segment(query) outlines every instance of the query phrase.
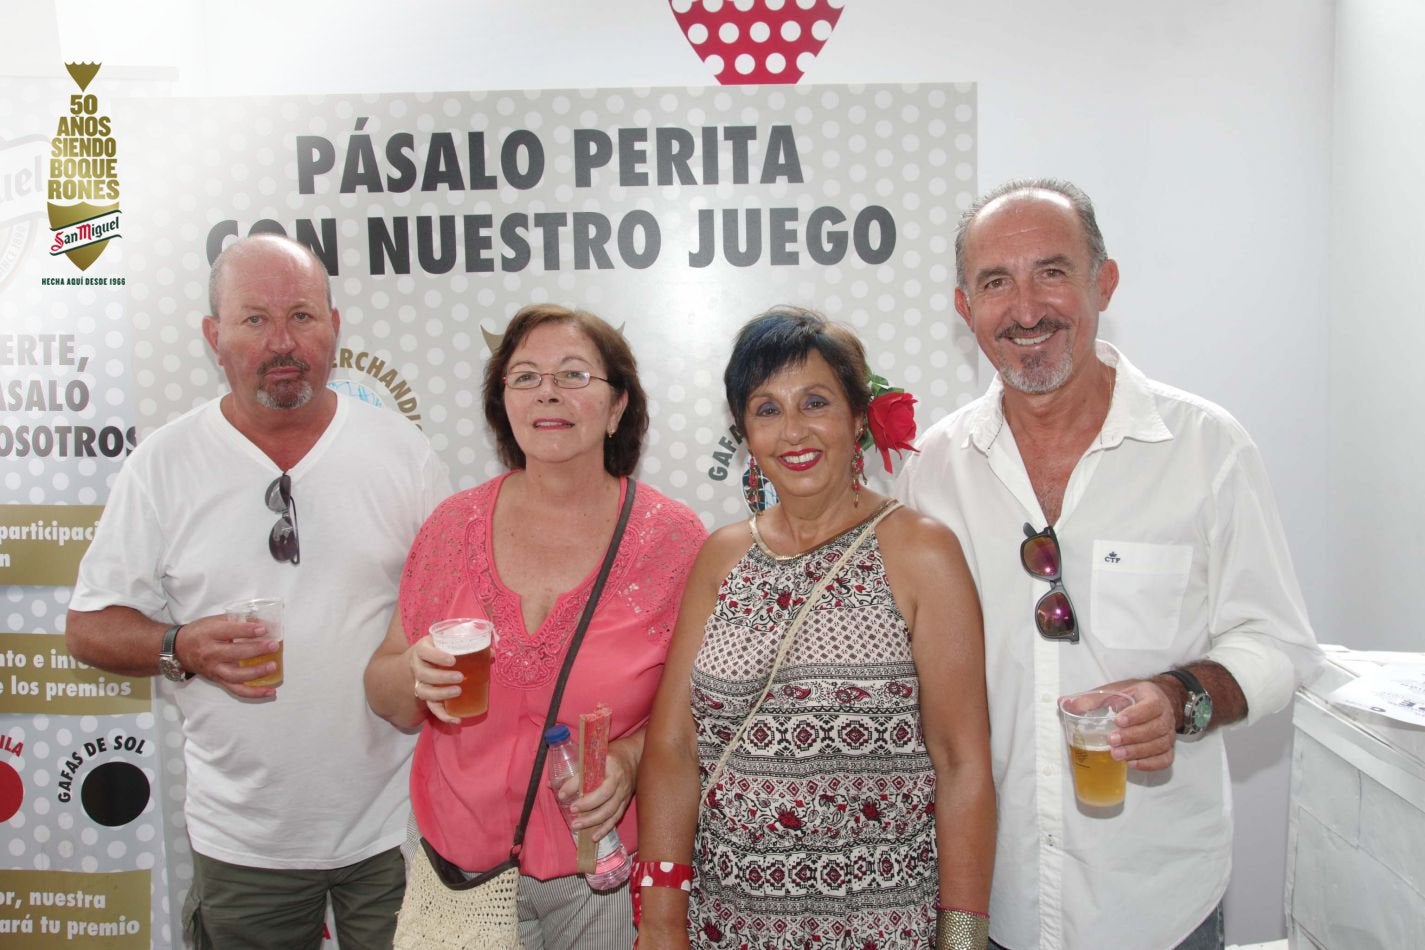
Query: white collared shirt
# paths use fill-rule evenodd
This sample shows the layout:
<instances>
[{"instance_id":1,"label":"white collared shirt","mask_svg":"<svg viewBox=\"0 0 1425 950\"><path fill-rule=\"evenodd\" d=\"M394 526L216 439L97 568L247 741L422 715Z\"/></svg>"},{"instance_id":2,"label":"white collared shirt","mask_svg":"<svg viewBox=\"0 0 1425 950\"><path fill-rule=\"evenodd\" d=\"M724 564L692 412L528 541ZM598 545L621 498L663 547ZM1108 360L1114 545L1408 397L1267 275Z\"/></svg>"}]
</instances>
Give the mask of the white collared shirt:
<instances>
[{"instance_id":1,"label":"white collared shirt","mask_svg":"<svg viewBox=\"0 0 1425 950\"><path fill-rule=\"evenodd\" d=\"M1081 643L1055 643L1037 635L1033 607L1050 585L1024 571L1018 553L1026 522L1039 532L1047 524L1002 409L1003 385L997 376L985 395L929 428L896 484L897 498L950 526L960 540L982 600L994 775L999 805L997 850L991 901L991 931L995 941L1013 950L1100 947L1153 950L1174 946L1204 920L1225 893L1230 872L1232 835L1230 781L1220 732L1178 743L1170 771L1131 773L1123 813L1110 818L1088 817L1078 810L1055 703L1059 696L1123 679L1142 678L1206 657L1231 671L1248 701L1248 724L1287 705L1297 683L1315 670L1318 654L1260 455L1247 434L1227 412L1205 400L1149 380L1107 343L1098 342L1098 358L1118 370L1111 405L1101 432L1070 474L1056 531L1063 555L1063 577L1079 626Z\"/></svg>"}]
</instances>

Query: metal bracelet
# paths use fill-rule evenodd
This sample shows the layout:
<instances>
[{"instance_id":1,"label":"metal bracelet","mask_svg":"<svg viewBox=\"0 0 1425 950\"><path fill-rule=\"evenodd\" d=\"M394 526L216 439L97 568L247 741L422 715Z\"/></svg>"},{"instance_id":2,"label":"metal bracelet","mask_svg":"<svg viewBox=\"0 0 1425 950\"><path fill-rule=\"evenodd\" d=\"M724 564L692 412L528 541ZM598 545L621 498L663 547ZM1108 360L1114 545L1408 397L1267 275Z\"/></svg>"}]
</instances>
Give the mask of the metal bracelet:
<instances>
[{"instance_id":1,"label":"metal bracelet","mask_svg":"<svg viewBox=\"0 0 1425 950\"><path fill-rule=\"evenodd\" d=\"M937 933L936 950L986 950L989 937L989 918L965 911L955 910L938 910L937 914L936 929Z\"/></svg>"}]
</instances>

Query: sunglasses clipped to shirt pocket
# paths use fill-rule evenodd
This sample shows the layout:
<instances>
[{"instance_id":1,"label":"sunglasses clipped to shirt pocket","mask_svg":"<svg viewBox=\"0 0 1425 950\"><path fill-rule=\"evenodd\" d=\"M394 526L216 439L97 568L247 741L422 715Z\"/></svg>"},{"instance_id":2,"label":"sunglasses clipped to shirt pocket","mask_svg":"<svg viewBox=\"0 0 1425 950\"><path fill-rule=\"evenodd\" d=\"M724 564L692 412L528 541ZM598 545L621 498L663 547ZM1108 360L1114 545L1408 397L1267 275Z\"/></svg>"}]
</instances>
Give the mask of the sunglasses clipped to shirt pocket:
<instances>
[{"instance_id":1,"label":"sunglasses clipped to shirt pocket","mask_svg":"<svg viewBox=\"0 0 1425 950\"><path fill-rule=\"evenodd\" d=\"M1149 649L1171 643L1181 628L1181 610L1193 562L1193 546L1097 540L1094 544L1091 590L1090 621L1093 639L1106 647L1118 649Z\"/></svg>"}]
</instances>

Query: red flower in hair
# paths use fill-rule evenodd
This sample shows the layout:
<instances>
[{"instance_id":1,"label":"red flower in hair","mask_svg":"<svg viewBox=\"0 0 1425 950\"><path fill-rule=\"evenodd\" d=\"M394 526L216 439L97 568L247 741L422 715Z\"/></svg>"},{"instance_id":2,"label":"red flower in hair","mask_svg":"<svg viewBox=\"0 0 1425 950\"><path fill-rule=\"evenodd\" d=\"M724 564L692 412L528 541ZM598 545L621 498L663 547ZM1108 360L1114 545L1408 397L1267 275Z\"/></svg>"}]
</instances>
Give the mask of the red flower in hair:
<instances>
[{"instance_id":1,"label":"red flower in hair","mask_svg":"<svg viewBox=\"0 0 1425 950\"><path fill-rule=\"evenodd\" d=\"M915 397L907 392L886 392L873 399L868 408L868 429L875 446L880 451L887 474L893 472L890 451L894 450L899 454L905 451L916 452L912 444L917 431L914 413Z\"/></svg>"},{"instance_id":2,"label":"red flower in hair","mask_svg":"<svg viewBox=\"0 0 1425 950\"><path fill-rule=\"evenodd\" d=\"M899 387L891 386L885 378L872 373L867 377L871 398L867 411L867 424L861 433L860 446L864 453L876 448L880 452L886 472L893 473L890 451L895 450L898 455L906 451L916 452L912 444L917 432L914 411L916 398Z\"/></svg>"}]
</instances>

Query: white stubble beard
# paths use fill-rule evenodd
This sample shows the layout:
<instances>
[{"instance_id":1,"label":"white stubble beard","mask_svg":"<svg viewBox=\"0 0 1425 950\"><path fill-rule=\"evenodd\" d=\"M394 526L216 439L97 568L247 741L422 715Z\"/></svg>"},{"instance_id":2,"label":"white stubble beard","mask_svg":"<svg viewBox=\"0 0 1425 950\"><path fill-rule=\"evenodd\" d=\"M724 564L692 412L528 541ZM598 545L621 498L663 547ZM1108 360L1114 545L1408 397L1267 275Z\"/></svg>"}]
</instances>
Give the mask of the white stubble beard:
<instances>
[{"instance_id":1,"label":"white stubble beard","mask_svg":"<svg viewBox=\"0 0 1425 950\"><path fill-rule=\"evenodd\" d=\"M310 402L314 394L313 386L307 380L302 380L298 389L291 397L281 398L275 396L265 388L258 388L256 398L259 404L268 409L281 410L291 410L300 408Z\"/></svg>"},{"instance_id":2,"label":"white stubble beard","mask_svg":"<svg viewBox=\"0 0 1425 950\"><path fill-rule=\"evenodd\" d=\"M1008 363L999 369L1000 376L1006 386L1019 392L1029 395L1041 395L1056 391L1066 383L1072 373L1073 365L1072 353L1064 353L1057 363L1050 364L1043 358L1035 358L1023 364Z\"/></svg>"}]
</instances>

